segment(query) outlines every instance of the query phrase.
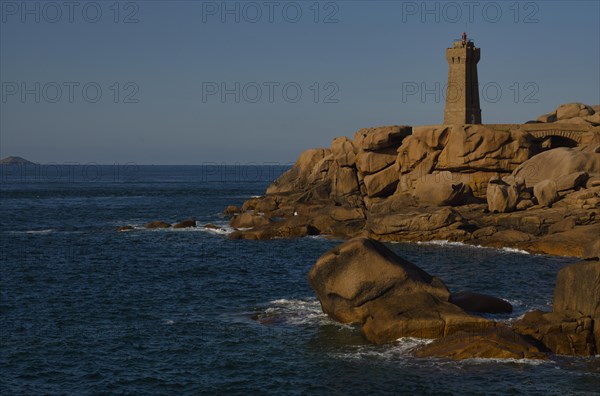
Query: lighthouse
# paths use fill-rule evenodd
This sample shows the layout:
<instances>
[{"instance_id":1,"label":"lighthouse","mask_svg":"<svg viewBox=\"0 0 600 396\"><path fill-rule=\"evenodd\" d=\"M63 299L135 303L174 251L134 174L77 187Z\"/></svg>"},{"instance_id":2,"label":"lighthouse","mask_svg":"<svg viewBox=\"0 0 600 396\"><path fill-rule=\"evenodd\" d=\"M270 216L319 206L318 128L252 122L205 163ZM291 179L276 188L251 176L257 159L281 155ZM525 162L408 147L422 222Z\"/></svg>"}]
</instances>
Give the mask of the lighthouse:
<instances>
[{"instance_id":1,"label":"lighthouse","mask_svg":"<svg viewBox=\"0 0 600 396\"><path fill-rule=\"evenodd\" d=\"M446 91L446 98L444 116L444 124L481 124L481 113L479 97L478 84L477 64L480 58L480 49L476 48L472 40L467 39L467 35L464 31L460 40L454 41L452 48L446 48L446 59L448 63L448 81Z\"/></svg>"}]
</instances>

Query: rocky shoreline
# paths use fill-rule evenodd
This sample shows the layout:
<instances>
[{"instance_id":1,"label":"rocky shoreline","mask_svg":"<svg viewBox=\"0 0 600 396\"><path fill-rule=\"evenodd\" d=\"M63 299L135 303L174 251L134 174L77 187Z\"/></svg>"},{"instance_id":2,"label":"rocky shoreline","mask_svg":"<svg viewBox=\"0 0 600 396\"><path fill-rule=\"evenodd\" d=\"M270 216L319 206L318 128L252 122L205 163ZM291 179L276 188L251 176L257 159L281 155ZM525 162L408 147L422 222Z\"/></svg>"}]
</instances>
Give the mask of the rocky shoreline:
<instances>
[{"instance_id":1,"label":"rocky shoreline","mask_svg":"<svg viewBox=\"0 0 600 396\"><path fill-rule=\"evenodd\" d=\"M384 241L421 241L444 240L491 247L509 247L536 253L592 258L600 256L600 118L600 107L571 102L527 124L396 126L360 129L352 139L344 137L334 139L330 148L312 149L302 153L294 166L268 187L264 197L248 199L240 208L230 206L224 212L232 217L230 223L235 230L229 237L236 239L262 239L302 237L309 235L324 235L345 238L361 236Z\"/></svg>"},{"instance_id":2,"label":"rocky shoreline","mask_svg":"<svg viewBox=\"0 0 600 396\"><path fill-rule=\"evenodd\" d=\"M549 353L568 355L588 356L600 353L600 262L593 260L567 266L558 272L552 312L532 311L510 325L481 317L480 313L500 313L513 312L510 303L494 296L468 292L452 293L441 280L398 256L378 241L357 236L321 255L308 273L308 282L315 291L324 313L337 321L361 326L364 336L371 342L378 344L394 342L402 337L428 338L436 340L414 351L416 357L443 357L456 359L481 358L547 359Z\"/></svg>"},{"instance_id":3,"label":"rocky shoreline","mask_svg":"<svg viewBox=\"0 0 600 396\"><path fill-rule=\"evenodd\" d=\"M310 270L308 277L325 313L339 322L359 324L366 339L377 344L392 342L402 337L430 338L436 340L414 352L417 357L546 359L549 353L573 355L594 355L600 352L600 251L600 108L572 102L525 124L478 125L390 126L358 130L352 139L342 137L334 139L330 148L312 149L302 153L294 166L268 187L264 196L247 200L241 207L229 206L225 211L234 230L229 238L256 240L324 235L350 240L324 254ZM552 312L530 311L511 326L482 317L480 313L511 312L510 303L496 297L470 292L451 293L441 280L397 256L378 241L429 241L433 240L454 241L483 246L521 249L529 252L578 257L591 260L564 268L558 275Z\"/></svg>"}]
</instances>

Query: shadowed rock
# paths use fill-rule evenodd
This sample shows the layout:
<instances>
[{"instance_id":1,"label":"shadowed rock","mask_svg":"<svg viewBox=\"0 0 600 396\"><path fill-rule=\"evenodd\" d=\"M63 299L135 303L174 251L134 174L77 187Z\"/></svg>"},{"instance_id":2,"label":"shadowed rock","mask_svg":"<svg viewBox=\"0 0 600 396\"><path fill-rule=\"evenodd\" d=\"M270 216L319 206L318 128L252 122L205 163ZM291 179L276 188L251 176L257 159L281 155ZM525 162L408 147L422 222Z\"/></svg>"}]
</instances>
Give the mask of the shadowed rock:
<instances>
[{"instance_id":1,"label":"shadowed rock","mask_svg":"<svg viewBox=\"0 0 600 396\"><path fill-rule=\"evenodd\" d=\"M456 206L467 202L472 195L471 189L462 182L458 180L454 180L453 175L447 171L426 175L418 179L415 184L414 196L416 197L420 205L439 206Z\"/></svg>"},{"instance_id":2,"label":"shadowed rock","mask_svg":"<svg viewBox=\"0 0 600 396\"><path fill-rule=\"evenodd\" d=\"M450 298L450 302L458 306L466 311L484 313L490 313L494 314L499 313L512 313L513 309L512 305L508 302L502 299L495 297L483 294L465 291L453 293Z\"/></svg>"}]
</instances>

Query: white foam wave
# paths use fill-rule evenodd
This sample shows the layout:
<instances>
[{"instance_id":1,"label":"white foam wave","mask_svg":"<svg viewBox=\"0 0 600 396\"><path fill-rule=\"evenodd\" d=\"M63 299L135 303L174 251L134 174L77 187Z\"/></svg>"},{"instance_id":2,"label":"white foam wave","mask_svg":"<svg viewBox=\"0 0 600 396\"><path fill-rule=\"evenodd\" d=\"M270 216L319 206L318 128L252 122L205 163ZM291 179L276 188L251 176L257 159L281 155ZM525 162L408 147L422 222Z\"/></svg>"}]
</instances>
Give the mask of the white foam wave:
<instances>
[{"instance_id":1,"label":"white foam wave","mask_svg":"<svg viewBox=\"0 0 600 396\"><path fill-rule=\"evenodd\" d=\"M222 235L228 235L235 231L229 224L213 224L219 228L208 227L204 226L200 227L200 230L206 232L213 234Z\"/></svg>"},{"instance_id":2,"label":"white foam wave","mask_svg":"<svg viewBox=\"0 0 600 396\"><path fill-rule=\"evenodd\" d=\"M516 253L521 254L530 255L531 253L521 249L506 247L499 248L479 245L475 245L469 244L463 242L443 240L432 240L430 241L418 241L414 243L418 244L427 245L448 246L452 246L468 248L479 249L484 249L499 250L504 251L510 253Z\"/></svg>"},{"instance_id":3,"label":"white foam wave","mask_svg":"<svg viewBox=\"0 0 600 396\"><path fill-rule=\"evenodd\" d=\"M464 365L475 364L488 364L492 363L495 364L500 363L505 364L510 363L514 364L539 365L545 365L554 364L553 360L532 359L520 358L522 359L508 358L473 358L469 359L465 359L461 361L457 362L450 362L455 365L456 363Z\"/></svg>"},{"instance_id":4,"label":"white foam wave","mask_svg":"<svg viewBox=\"0 0 600 396\"><path fill-rule=\"evenodd\" d=\"M210 223L216 227L206 227L203 223L202 225L197 221L195 227L179 228L173 228L172 226L167 228L146 228L144 224L132 224L133 230L137 231L158 232L207 232L212 234L223 235L227 235L231 234L235 230L226 223L224 222Z\"/></svg>"},{"instance_id":5,"label":"white foam wave","mask_svg":"<svg viewBox=\"0 0 600 396\"><path fill-rule=\"evenodd\" d=\"M407 361L408 358L412 358L412 352L416 349L432 342L434 340L409 337L401 337L394 344L376 345L371 344L350 346L343 351L339 352L331 352L330 355L335 358L346 360L375 360L396 361L398 362Z\"/></svg>"},{"instance_id":6,"label":"white foam wave","mask_svg":"<svg viewBox=\"0 0 600 396\"><path fill-rule=\"evenodd\" d=\"M521 254L530 255L530 253L524 250L520 249L507 247L500 248L500 250L501 250L512 253L517 253Z\"/></svg>"},{"instance_id":7,"label":"white foam wave","mask_svg":"<svg viewBox=\"0 0 600 396\"><path fill-rule=\"evenodd\" d=\"M267 307L256 315L256 319L262 323L269 323L273 322L301 326L335 325L341 327L352 327L334 321L327 316L322 310L319 301L315 298L309 298L305 299L280 299L269 302Z\"/></svg>"},{"instance_id":8,"label":"white foam wave","mask_svg":"<svg viewBox=\"0 0 600 396\"><path fill-rule=\"evenodd\" d=\"M430 245L447 246L466 246L464 247L470 246L474 246L472 245L468 245L462 242L451 241L445 240L432 240L430 241L419 241L415 243L420 244Z\"/></svg>"},{"instance_id":9,"label":"white foam wave","mask_svg":"<svg viewBox=\"0 0 600 396\"><path fill-rule=\"evenodd\" d=\"M309 235L305 238L312 239L323 240L328 239L327 236L323 235Z\"/></svg>"},{"instance_id":10,"label":"white foam wave","mask_svg":"<svg viewBox=\"0 0 600 396\"><path fill-rule=\"evenodd\" d=\"M8 233L15 234L35 234L33 235L40 234L49 234L55 232L55 230L53 229L43 229L41 230L36 230L16 231L8 231Z\"/></svg>"}]
</instances>

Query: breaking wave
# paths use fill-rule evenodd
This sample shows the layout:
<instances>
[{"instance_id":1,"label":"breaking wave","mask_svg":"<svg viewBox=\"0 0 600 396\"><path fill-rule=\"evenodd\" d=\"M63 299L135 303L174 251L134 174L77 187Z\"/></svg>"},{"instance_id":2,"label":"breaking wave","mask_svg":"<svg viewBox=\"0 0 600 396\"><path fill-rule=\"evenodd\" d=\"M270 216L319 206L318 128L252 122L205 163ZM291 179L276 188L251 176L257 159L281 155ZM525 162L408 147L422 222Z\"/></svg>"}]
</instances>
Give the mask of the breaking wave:
<instances>
[{"instance_id":1,"label":"breaking wave","mask_svg":"<svg viewBox=\"0 0 600 396\"><path fill-rule=\"evenodd\" d=\"M419 241L414 243L419 244L425 245L448 246L452 246L469 248L478 249L484 249L499 250L511 253L516 253L521 254L530 255L531 253L521 249L506 247L498 248L479 245L473 245L462 242L443 240L432 240L430 241Z\"/></svg>"}]
</instances>

